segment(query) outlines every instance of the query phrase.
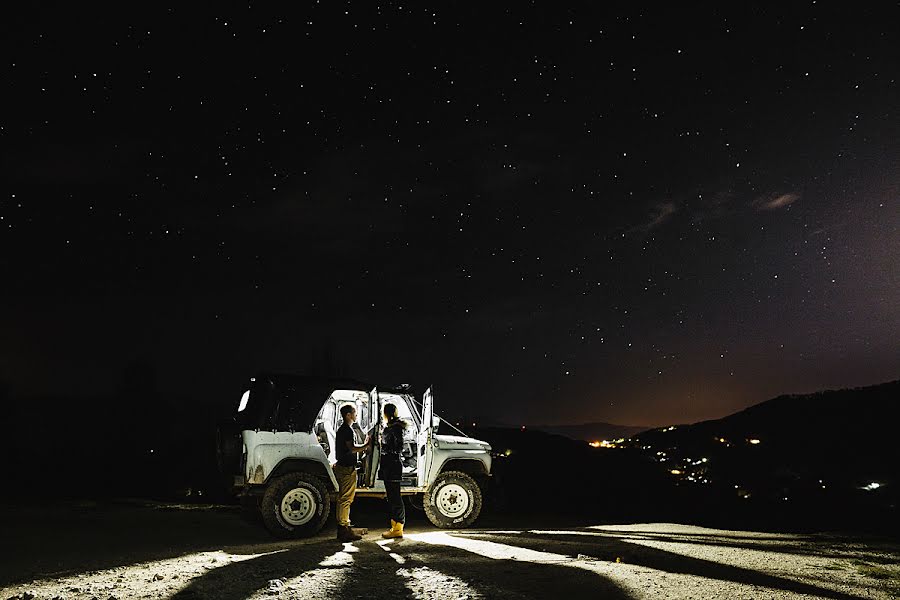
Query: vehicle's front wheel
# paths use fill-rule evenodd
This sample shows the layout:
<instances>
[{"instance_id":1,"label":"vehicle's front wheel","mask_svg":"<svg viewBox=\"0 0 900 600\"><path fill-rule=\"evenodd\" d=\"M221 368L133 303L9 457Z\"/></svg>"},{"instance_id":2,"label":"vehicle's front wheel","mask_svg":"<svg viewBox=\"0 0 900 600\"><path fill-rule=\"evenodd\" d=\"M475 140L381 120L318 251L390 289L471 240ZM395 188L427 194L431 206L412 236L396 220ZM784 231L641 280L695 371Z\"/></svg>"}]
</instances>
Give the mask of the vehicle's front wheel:
<instances>
[{"instance_id":1,"label":"vehicle's front wheel","mask_svg":"<svg viewBox=\"0 0 900 600\"><path fill-rule=\"evenodd\" d=\"M466 473L455 471L449 471L440 474L434 482L425 493L423 505L428 519L436 526L442 528L464 528L470 526L479 516L482 506L482 496L480 488L474 479Z\"/></svg>"},{"instance_id":2,"label":"vehicle's front wheel","mask_svg":"<svg viewBox=\"0 0 900 600\"><path fill-rule=\"evenodd\" d=\"M300 538L313 536L322 529L330 513L330 499L323 481L316 476L300 472L280 476L271 482L264 493L260 507L262 519L267 529L275 535L284 538Z\"/></svg>"}]
</instances>

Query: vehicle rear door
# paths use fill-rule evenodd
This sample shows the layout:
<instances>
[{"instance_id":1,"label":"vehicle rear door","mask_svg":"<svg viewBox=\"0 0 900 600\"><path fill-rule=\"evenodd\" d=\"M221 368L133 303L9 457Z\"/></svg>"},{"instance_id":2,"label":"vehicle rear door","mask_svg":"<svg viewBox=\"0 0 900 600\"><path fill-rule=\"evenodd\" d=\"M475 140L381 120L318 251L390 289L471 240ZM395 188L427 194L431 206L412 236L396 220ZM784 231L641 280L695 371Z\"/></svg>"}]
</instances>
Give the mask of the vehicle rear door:
<instances>
[{"instance_id":1,"label":"vehicle rear door","mask_svg":"<svg viewBox=\"0 0 900 600\"><path fill-rule=\"evenodd\" d=\"M369 411L370 419L373 424L370 431L372 445L367 453L364 462L363 485L370 488L374 486L380 461L380 439L381 423L380 412L381 410L379 397L376 386L369 394Z\"/></svg>"},{"instance_id":2,"label":"vehicle rear door","mask_svg":"<svg viewBox=\"0 0 900 600\"><path fill-rule=\"evenodd\" d=\"M433 450L433 417L434 413L433 400L433 392L430 386L423 395L421 422L421 426L418 434L417 445L418 452L417 463L417 486L422 487L427 485L429 471L432 460Z\"/></svg>"}]
</instances>

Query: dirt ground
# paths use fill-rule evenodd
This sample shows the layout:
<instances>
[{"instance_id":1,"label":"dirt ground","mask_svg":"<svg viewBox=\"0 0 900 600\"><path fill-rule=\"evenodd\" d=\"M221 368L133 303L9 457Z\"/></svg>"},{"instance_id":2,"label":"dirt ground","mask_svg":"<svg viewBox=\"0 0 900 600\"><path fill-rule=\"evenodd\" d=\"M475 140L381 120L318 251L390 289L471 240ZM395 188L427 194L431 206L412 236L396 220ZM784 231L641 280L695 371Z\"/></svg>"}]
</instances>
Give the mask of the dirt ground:
<instances>
[{"instance_id":1,"label":"dirt ground","mask_svg":"<svg viewBox=\"0 0 900 600\"><path fill-rule=\"evenodd\" d=\"M239 600L247 598L555 598L574 597L638 599L643 598L751 599L826 598L900 598L900 544L890 540L841 534L780 534L718 530L675 524L606 525L508 516L485 518L473 529L457 531L435 529L419 514L411 514L404 540L385 542L380 537L384 512L378 501L357 501L353 515L357 525L373 527L360 543L338 544L330 527L316 538L286 542L273 540L261 527L230 507L88 502L57 507L3 507L0 517L0 599L214 598Z\"/></svg>"}]
</instances>

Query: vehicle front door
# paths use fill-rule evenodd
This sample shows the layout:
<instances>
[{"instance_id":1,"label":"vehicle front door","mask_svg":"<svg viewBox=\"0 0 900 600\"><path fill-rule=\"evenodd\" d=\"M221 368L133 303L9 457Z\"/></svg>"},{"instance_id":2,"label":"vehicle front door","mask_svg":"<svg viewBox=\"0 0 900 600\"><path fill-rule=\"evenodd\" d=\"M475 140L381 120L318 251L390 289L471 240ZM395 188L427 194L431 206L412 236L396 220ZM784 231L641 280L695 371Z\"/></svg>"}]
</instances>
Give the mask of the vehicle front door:
<instances>
[{"instance_id":1,"label":"vehicle front door","mask_svg":"<svg viewBox=\"0 0 900 600\"><path fill-rule=\"evenodd\" d=\"M374 388L369 395L369 414L372 425L369 431L371 438L372 444L366 455L364 462L363 485L369 488L374 487L380 462L380 439L381 423L380 412L381 408L377 388Z\"/></svg>"},{"instance_id":2,"label":"vehicle front door","mask_svg":"<svg viewBox=\"0 0 900 600\"><path fill-rule=\"evenodd\" d=\"M417 445L418 456L417 459L417 483L419 487L424 487L427 485L429 472L433 453L433 417L434 413L432 388L430 386L425 392L423 396L421 420L421 426L418 434Z\"/></svg>"}]
</instances>

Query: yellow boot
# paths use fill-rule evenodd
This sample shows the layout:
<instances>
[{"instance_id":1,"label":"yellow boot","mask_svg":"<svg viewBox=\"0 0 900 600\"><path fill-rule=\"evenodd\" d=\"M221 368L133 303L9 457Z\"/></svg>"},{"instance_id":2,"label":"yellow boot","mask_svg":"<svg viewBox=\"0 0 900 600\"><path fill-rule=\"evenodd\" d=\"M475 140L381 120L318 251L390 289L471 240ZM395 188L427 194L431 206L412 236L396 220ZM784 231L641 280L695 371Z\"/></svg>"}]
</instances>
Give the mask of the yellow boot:
<instances>
[{"instance_id":1,"label":"yellow boot","mask_svg":"<svg viewBox=\"0 0 900 600\"><path fill-rule=\"evenodd\" d=\"M391 529L382 533L382 537L387 539L394 538L403 538L403 523L396 522L392 518L391 523Z\"/></svg>"}]
</instances>

